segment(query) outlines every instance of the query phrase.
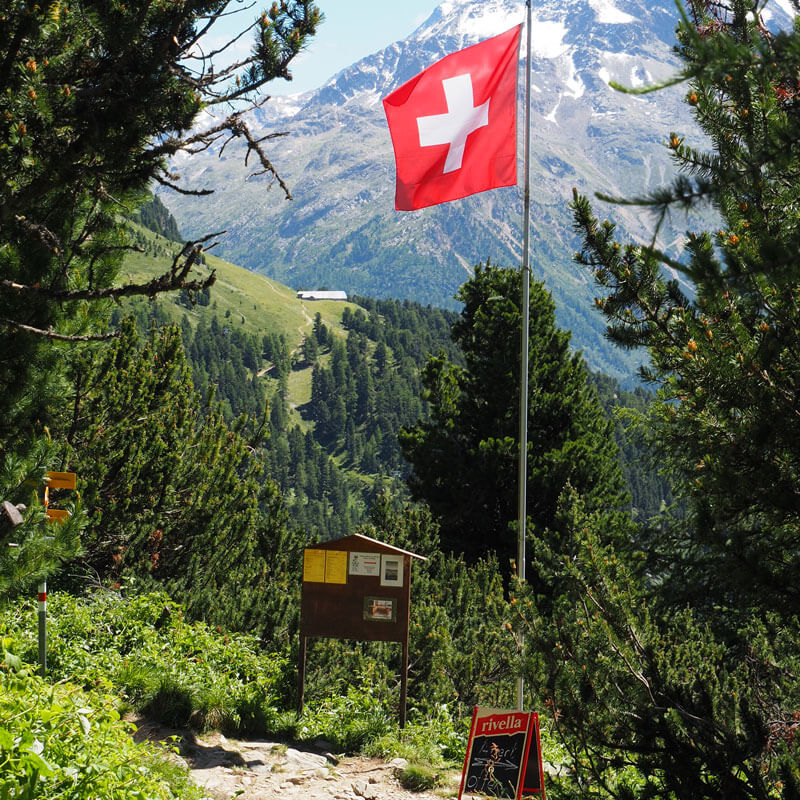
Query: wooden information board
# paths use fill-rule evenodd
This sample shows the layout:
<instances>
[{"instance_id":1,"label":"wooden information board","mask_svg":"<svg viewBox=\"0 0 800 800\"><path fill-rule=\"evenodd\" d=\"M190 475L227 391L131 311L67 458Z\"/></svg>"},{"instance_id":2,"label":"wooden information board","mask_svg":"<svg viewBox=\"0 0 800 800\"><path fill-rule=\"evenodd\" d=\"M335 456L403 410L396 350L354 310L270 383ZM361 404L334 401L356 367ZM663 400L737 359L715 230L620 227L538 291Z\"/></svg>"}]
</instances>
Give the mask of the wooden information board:
<instances>
[{"instance_id":1,"label":"wooden information board","mask_svg":"<svg viewBox=\"0 0 800 800\"><path fill-rule=\"evenodd\" d=\"M482 796L515 800L524 797L545 798L539 729L538 713L522 712L475 707L462 775L459 800L464 796Z\"/></svg>"},{"instance_id":2,"label":"wooden information board","mask_svg":"<svg viewBox=\"0 0 800 800\"><path fill-rule=\"evenodd\" d=\"M315 545L304 550L300 626L300 652L298 682L298 709L303 711L306 641L308 637L323 637L358 640L400 642L403 646L401 685L400 722L405 724L410 604L411 559L427 560L420 556L359 534Z\"/></svg>"}]
</instances>

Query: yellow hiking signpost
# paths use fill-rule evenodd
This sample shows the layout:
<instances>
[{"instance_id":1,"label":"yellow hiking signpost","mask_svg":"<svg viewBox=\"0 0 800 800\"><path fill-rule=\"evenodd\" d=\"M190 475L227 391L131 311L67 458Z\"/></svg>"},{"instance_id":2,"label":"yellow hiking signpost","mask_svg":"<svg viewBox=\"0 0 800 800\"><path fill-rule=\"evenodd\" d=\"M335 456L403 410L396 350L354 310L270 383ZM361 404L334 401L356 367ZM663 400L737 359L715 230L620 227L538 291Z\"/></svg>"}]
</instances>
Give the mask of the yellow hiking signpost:
<instances>
[{"instance_id":1,"label":"yellow hiking signpost","mask_svg":"<svg viewBox=\"0 0 800 800\"><path fill-rule=\"evenodd\" d=\"M76 473L70 472L47 471L46 476L48 481L47 488L56 489L64 489L75 490L77 477Z\"/></svg>"},{"instance_id":2,"label":"yellow hiking signpost","mask_svg":"<svg viewBox=\"0 0 800 800\"><path fill-rule=\"evenodd\" d=\"M66 510L49 508L49 493L51 489L57 489L76 490L77 478L76 473L66 472L47 471L46 476L47 482L44 491L44 502L49 523L60 523L67 519L70 515Z\"/></svg>"},{"instance_id":3,"label":"yellow hiking signpost","mask_svg":"<svg viewBox=\"0 0 800 800\"><path fill-rule=\"evenodd\" d=\"M53 524L61 524L70 517L70 513L63 509L57 509L49 507L51 489L75 490L77 485L77 478L76 473L66 472L46 471L46 484L44 490L44 502L48 523ZM45 580L38 585L38 637L40 672L43 678L45 676L47 667L47 657L46 653L47 645L46 625L47 605L47 585Z\"/></svg>"}]
</instances>

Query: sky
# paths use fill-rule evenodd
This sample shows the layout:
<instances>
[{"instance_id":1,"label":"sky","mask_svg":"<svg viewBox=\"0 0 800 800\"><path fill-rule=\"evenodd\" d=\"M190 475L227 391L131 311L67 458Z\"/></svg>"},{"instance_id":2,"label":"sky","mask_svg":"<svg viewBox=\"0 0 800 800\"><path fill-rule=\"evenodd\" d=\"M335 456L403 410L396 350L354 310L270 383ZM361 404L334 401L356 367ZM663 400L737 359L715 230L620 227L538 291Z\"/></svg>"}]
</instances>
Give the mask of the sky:
<instances>
[{"instance_id":1,"label":"sky","mask_svg":"<svg viewBox=\"0 0 800 800\"><path fill-rule=\"evenodd\" d=\"M292 82L276 81L269 83L268 92L273 95L293 94L317 88L340 70L396 41L405 38L423 22L442 0L318 0L317 4L325 18L306 50L294 59L290 67L293 77ZM258 10L267 8L272 4L267 0L261 0L255 4ZM252 12L242 13L257 16L255 7Z\"/></svg>"}]
</instances>

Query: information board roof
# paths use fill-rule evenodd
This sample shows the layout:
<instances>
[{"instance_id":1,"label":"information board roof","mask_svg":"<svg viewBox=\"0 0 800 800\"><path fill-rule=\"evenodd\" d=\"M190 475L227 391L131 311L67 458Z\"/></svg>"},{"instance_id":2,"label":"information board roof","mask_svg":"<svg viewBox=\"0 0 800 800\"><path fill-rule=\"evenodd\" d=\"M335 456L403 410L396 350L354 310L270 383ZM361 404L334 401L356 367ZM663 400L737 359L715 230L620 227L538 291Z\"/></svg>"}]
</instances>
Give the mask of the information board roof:
<instances>
[{"instance_id":1,"label":"information board roof","mask_svg":"<svg viewBox=\"0 0 800 800\"><path fill-rule=\"evenodd\" d=\"M349 551L356 550L365 550L371 552L389 553L400 555L406 555L422 561L428 561L426 557L411 552L385 543L370 537L360 534L353 534L348 536L312 545L316 549L322 549L345 550Z\"/></svg>"}]
</instances>

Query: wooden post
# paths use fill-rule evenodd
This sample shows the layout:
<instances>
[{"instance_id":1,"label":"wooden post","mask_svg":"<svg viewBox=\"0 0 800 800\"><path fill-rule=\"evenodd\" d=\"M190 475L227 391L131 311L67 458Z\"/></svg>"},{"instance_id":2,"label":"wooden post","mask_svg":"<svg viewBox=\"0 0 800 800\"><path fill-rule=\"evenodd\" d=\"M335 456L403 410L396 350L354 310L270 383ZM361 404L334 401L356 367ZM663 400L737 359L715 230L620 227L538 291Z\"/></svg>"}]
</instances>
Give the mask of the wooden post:
<instances>
[{"instance_id":1,"label":"wooden post","mask_svg":"<svg viewBox=\"0 0 800 800\"><path fill-rule=\"evenodd\" d=\"M401 687L400 702L400 729L404 728L406 724L407 704L407 684L408 672L409 650L408 639L406 638L402 643Z\"/></svg>"},{"instance_id":2,"label":"wooden post","mask_svg":"<svg viewBox=\"0 0 800 800\"><path fill-rule=\"evenodd\" d=\"M300 642L298 670L298 704L297 708L299 716L303 713L304 705L304 688L306 665L306 655L307 637L301 634L300 637Z\"/></svg>"},{"instance_id":3,"label":"wooden post","mask_svg":"<svg viewBox=\"0 0 800 800\"><path fill-rule=\"evenodd\" d=\"M402 645L401 682L400 712L399 715L401 729L405 727L407 715L407 686L409 654L410 610L411 563L411 556L405 555L403 564L405 584L409 589L405 599L405 626L404 635L401 641Z\"/></svg>"}]
</instances>

